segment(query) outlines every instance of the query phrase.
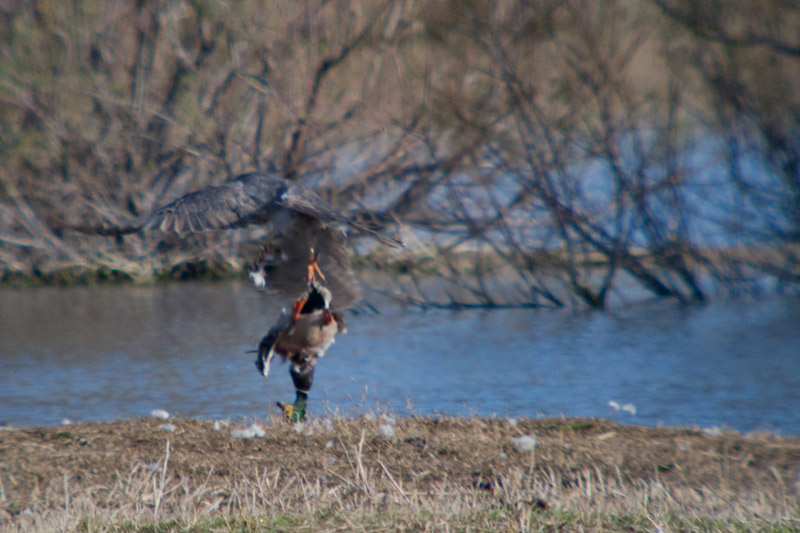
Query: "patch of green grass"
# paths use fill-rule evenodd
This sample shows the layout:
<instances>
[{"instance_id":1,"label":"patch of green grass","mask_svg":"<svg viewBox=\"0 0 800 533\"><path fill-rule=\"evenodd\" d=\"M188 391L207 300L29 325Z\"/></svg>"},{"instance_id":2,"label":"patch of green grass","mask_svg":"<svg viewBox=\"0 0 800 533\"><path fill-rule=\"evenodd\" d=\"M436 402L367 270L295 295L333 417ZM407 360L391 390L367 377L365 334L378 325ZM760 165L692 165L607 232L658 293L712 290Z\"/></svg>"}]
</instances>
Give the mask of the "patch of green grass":
<instances>
[{"instance_id":1,"label":"patch of green grass","mask_svg":"<svg viewBox=\"0 0 800 533\"><path fill-rule=\"evenodd\" d=\"M589 422L568 422L558 422L553 424L548 427L548 429L557 430L563 430L579 432L593 430L596 426L596 424Z\"/></svg>"},{"instance_id":2,"label":"patch of green grass","mask_svg":"<svg viewBox=\"0 0 800 533\"><path fill-rule=\"evenodd\" d=\"M84 519L78 527L78 531L104 530L122 532L133 531L150 533L239 531L243 533L273 531L339 531L343 529L392 531L399 530L426 530L441 531L450 530L493 531L514 529L571 531L600 530L610 532L623 532L661 530L668 531L732 531L736 532L755 531L786 533L800 531L800 526L789 524L730 522L696 518L685 518L672 515L663 516L587 513L572 510L506 506L506 508L490 508L458 514L445 509L433 510L410 507L348 510L343 508L335 509L329 508L322 512L293 514L283 512L235 516L219 516L203 518L181 517L150 523L101 524L91 519Z\"/></svg>"}]
</instances>

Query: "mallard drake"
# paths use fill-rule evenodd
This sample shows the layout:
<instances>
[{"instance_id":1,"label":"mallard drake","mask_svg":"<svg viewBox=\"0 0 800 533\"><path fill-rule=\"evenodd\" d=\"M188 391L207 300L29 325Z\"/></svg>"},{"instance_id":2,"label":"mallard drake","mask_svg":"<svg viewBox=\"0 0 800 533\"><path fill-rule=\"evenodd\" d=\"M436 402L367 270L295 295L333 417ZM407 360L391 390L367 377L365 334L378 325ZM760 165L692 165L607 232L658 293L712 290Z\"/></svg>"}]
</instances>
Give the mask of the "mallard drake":
<instances>
[{"instance_id":1,"label":"mallard drake","mask_svg":"<svg viewBox=\"0 0 800 533\"><path fill-rule=\"evenodd\" d=\"M345 322L341 314L330 309L332 293L316 279L317 275L310 281L307 291L294 302L291 313L284 312L260 343L255 364L259 372L266 377L269 373L270 364L275 354L291 362L290 372L296 391L295 404L277 403L283 411L286 419L293 422L302 420L305 416L307 399L312 385L314 369L318 359L323 356L333 342L337 334L346 332Z\"/></svg>"}]
</instances>

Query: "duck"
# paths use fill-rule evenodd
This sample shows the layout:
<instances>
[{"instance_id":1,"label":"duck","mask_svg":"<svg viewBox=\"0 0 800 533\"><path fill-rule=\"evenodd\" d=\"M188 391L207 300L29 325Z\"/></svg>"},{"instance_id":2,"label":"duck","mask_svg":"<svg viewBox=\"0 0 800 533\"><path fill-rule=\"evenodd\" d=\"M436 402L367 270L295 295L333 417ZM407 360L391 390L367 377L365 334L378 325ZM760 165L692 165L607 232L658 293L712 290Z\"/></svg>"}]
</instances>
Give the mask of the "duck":
<instances>
[{"instance_id":1,"label":"duck","mask_svg":"<svg viewBox=\"0 0 800 533\"><path fill-rule=\"evenodd\" d=\"M284 360L290 362L290 374L295 388L296 396L294 403L277 402L278 407L282 410L284 418L290 422L301 422L306 416L308 398L312 386L314 372L317 362L334 342L336 335L347 331L342 313L331 310L332 292L318 280L323 276L313 260L309 265L308 274L310 278L307 290L293 302L291 312L284 311L274 325L259 343L255 365L259 373L266 378L269 374L270 364L276 354Z\"/></svg>"}]
</instances>

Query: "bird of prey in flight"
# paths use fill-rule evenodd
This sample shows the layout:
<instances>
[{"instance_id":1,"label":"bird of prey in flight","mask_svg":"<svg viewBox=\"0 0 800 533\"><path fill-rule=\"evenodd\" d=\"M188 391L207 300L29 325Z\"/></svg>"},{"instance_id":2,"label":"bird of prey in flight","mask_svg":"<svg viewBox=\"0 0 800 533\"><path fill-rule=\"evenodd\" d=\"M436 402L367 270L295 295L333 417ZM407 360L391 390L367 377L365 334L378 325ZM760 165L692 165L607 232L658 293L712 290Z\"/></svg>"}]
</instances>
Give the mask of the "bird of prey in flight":
<instances>
[{"instance_id":1,"label":"bird of prey in flight","mask_svg":"<svg viewBox=\"0 0 800 533\"><path fill-rule=\"evenodd\" d=\"M344 226L369 236L386 246L400 247L400 241L384 236L334 209L313 191L305 186L269 173L256 172L241 175L219 185L206 187L178 198L151 213L116 227L72 228L84 232L117 236L148 230L157 230L182 234L212 230L241 228L251 225L266 225L274 238L270 244L265 245L250 274L255 284L296 299L291 314L284 314L262 341L256 363L263 375L267 375L269 359L274 351L293 362L291 373L297 389L297 399L293 410L281 403L287 418L294 420L302 419L315 363L331 343L336 333L345 330L339 311L350 307L361 298L360 289L349 260L345 244L345 235L339 228ZM321 333L323 342L317 338Z\"/></svg>"}]
</instances>

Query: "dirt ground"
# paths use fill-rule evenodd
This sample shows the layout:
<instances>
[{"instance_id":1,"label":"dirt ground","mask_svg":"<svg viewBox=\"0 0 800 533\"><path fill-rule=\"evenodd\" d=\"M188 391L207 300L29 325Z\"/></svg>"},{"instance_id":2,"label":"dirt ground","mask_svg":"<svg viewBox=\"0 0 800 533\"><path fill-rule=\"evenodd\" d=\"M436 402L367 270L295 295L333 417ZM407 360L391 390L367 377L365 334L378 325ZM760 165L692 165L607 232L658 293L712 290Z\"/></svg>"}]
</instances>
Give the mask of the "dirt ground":
<instances>
[{"instance_id":1,"label":"dirt ground","mask_svg":"<svg viewBox=\"0 0 800 533\"><path fill-rule=\"evenodd\" d=\"M665 513L725 520L766 520L799 526L800 440L765 434L744 435L731 431L714 434L692 429L627 426L596 419L402 418L367 415L357 419L321 418L295 427L273 418L230 424L210 421L146 418L33 429L5 429L0 432L0 528L25 529L26 524L42 528L59 513L73 527L81 517L93 516L101 520L135 520L143 516L174 516L189 512L319 512L326 509L364 506L451 505L458 501L462 509L523 504L531 508L591 509L611 513Z\"/></svg>"}]
</instances>

